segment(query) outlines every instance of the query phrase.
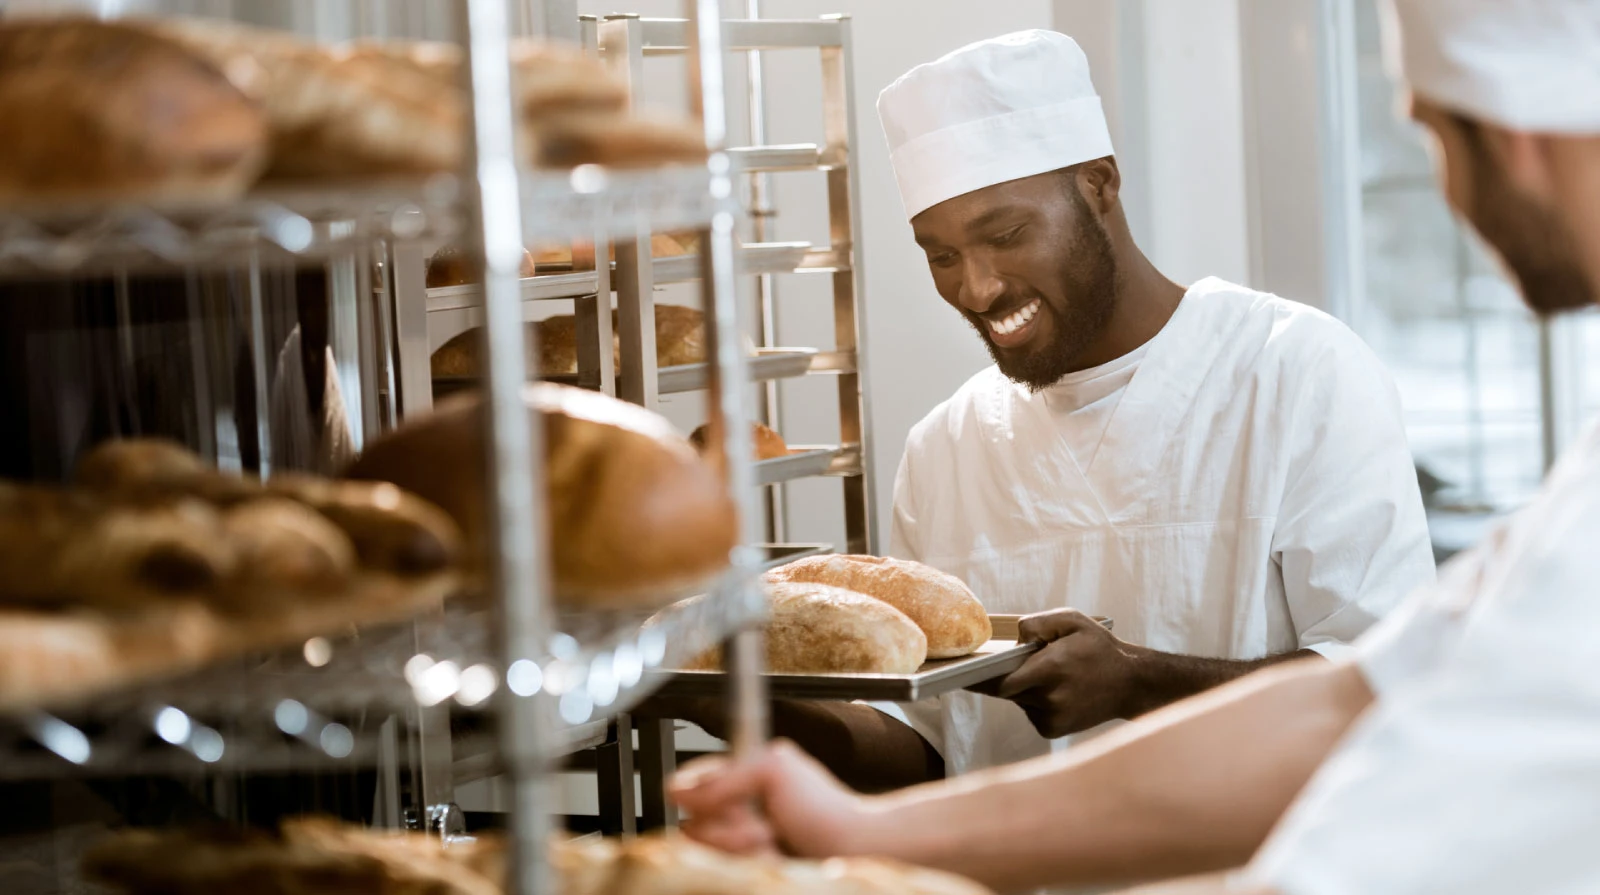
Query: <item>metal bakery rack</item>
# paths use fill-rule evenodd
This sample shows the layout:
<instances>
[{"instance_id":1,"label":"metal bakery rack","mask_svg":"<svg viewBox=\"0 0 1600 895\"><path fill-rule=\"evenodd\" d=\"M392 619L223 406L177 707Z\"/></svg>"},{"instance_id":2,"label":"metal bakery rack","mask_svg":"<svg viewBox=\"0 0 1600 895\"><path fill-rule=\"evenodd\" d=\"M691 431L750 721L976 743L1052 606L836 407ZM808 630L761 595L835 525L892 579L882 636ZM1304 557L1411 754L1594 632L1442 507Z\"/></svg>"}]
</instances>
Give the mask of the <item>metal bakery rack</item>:
<instances>
[{"instance_id":1,"label":"metal bakery rack","mask_svg":"<svg viewBox=\"0 0 1600 895\"><path fill-rule=\"evenodd\" d=\"M116 284L116 338L129 345L140 310L127 293L128 277L150 270L181 281L194 371L216 365L219 329L246 331L241 356L224 358L254 381L252 405L228 403L206 375L193 377L192 445L222 466L268 473L296 466L274 419L267 329L282 298L273 274L319 264L329 276L329 313L355 334L331 339L327 355L352 384L344 410L355 447L432 402L427 353L441 338L479 321L485 323L494 529L490 611L456 603L427 618L308 639L295 651L246 658L89 700L0 713L0 779L156 773L191 775L377 766L379 820L399 825L406 787L419 822L448 833L452 780L463 773L502 773L509 783L513 892L553 892L545 862L553 762L563 754L605 742L608 716L626 711L648 695L658 677L649 673L721 640L729 647L736 751L765 737L758 571L770 562L759 487L803 475L843 475L849 496L848 547L868 550L872 538L860 370L855 192L850 155L848 19L795 23L723 21L719 0L686 0L684 20L619 19L578 24L571 2L523 5L551 36L587 34L614 59L658 52L687 53L691 96L710 149L707 164L623 172L587 166L562 173L518 169L504 0L458 0L459 29L470 66L471 170L426 181L252 196L224 207L200 205L0 209L0 277L31 282L103 274ZM665 390L709 387L729 458L749 457L752 377L828 373L839 378L843 444L805 451L760 469L750 461L724 464L740 509L743 543L698 610L646 629L637 615L554 612L544 534L541 434L524 412L522 328L527 303L560 294L579 299L599 326L610 326L595 297L607 295L614 275L621 313L622 377L611 381L607 338L583 364L599 385L648 406ZM728 149L724 51L789 46L821 48L831 98L825 146ZM838 344L832 352L745 352L740 335L757 328L740 305L739 277L804 269L833 276ZM825 248L778 243L740 245L736 232L744 216L737 180L751 172L799 167L827 171L834 242ZM655 370L651 294L655 282L698 280L712 354L699 370ZM524 245L576 239L618 245L616 269L519 280ZM421 283L426 247L454 238L483 249L481 288L430 292ZM649 233L697 230L699 250L690 258L650 259ZM252 436L256 453L244 462L227 433Z\"/></svg>"}]
</instances>

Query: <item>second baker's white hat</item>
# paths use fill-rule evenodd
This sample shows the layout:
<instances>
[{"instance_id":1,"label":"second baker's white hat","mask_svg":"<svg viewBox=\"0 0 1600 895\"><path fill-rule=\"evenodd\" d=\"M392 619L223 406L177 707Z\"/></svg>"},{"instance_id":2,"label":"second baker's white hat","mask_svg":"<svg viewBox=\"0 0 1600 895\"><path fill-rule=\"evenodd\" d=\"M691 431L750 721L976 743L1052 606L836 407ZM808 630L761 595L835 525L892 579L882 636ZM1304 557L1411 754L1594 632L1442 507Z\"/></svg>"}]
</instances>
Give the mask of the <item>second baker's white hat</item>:
<instances>
[{"instance_id":1,"label":"second baker's white hat","mask_svg":"<svg viewBox=\"0 0 1600 895\"><path fill-rule=\"evenodd\" d=\"M1427 99L1502 127L1536 133L1600 135L1600 0L1391 0L1384 4L1387 60L1392 72Z\"/></svg>"},{"instance_id":2,"label":"second baker's white hat","mask_svg":"<svg viewBox=\"0 0 1600 895\"><path fill-rule=\"evenodd\" d=\"M1083 51L1069 36L1050 31L1031 29L973 43L932 62L916 66L881 92L877 105L907 216L911 218L935 204L991 185L1047 172L1113 154L1109 130Z\"/></svg>"}]
</instances>

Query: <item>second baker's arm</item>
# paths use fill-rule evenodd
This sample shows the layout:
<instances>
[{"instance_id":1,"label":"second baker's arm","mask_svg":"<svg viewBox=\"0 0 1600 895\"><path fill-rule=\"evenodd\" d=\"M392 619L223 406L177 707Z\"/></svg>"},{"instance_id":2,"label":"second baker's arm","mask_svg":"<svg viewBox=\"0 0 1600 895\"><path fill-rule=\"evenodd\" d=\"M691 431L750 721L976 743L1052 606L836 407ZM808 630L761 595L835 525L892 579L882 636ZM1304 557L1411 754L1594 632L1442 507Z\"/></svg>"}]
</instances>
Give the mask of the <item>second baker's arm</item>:
<instances>
[{"instance_id":1,"label":"second baker's arm","mask_svg":"<svg viewBox=\"0 0 1600 895\"><path fill-rule=\"evenodd\" d=\"M740 851L775 846L801 855L876 854L961 873L1005 891L1049 885L1092 884L1177 876L1238 866L1248 859L1319 764L1374 697L1356 667L1345 663L1301 662L1270 669L1149 715L1067 752L877 797L851 796L793 750L776 749L755 763L713 762L687 767L674 787L675 798L694 816L689 832L713 844ZM751 798L766 806L765 818L747 814Z\"/></svg>"},{"instance_id":2,"label":"second baker's arm","mask_svg":"<svg viewBox=\"0 0 1600 895\"><path fill-rule=\"evenodd\" d=\"M915 730L870 706L855 703L805 700L774 700L771 704L772 735L790 740L821 761L834 775L855 790L871 793L884 792L940 779L945 775L941 755ZM725 740L729 734L725 700L707 699L652 700L638 710L639 715L677 718L697 725L712 736Z\"/></svg>"}]
</instances>

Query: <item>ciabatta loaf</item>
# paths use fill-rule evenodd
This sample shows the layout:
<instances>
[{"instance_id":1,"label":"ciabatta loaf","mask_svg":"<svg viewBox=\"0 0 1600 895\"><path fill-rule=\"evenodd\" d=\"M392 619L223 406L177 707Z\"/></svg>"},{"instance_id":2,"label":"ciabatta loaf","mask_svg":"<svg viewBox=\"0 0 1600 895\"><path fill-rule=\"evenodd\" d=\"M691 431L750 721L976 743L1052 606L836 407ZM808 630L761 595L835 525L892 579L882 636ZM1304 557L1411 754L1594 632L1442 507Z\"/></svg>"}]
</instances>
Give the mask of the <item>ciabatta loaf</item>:
<instances>
[{"instance_id":1,"label":"ciabatta loaf","mask_svg":"<svg viewBox=\"0 0 1600 895\"><path fill-rule=\"evenodd\" d=\"M766 670L776 673L852 673L913 674L927 659L927 638L912 620L891 605L859 593L827 585L804 583L766 584L771 611L766 630ZM684 670L718 670L724 666L720 648L714 648L689 661ZM646 624L658 624L668 613L689 611L703 598L695 597L669 608Z\"/></svg>"},{"instance_id":2,"label":"ciabatta loaf","mask_svg":"<svg viewBox=\"0 0 1600 895\"><path fill-rule=\"evenodd\" d=\"M766 573L770 582L813 583L845 588L873 597L898 609L919 626L927 636L929 659L952 658L971 654L989 640L993 633L986 610L967 586L956 577L920 563L881 557L857 555L830 555L804 558Z\"/></svg>"}]
</instances>

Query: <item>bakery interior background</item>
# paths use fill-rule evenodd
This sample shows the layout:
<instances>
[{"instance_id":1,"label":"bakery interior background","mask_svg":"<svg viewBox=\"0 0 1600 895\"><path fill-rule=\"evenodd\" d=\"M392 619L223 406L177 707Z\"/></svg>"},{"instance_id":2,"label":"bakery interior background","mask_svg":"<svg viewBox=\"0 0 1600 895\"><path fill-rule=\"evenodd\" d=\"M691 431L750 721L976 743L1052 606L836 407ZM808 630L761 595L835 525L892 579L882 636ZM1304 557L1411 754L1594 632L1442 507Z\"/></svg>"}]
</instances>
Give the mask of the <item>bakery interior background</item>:
<instances>
[{"instance_id":1,"label":"bakery interior background","mask_svg":"<svg viewBox=\"0 0 1600 895\"><path fill-rule=\"evenodd\" d=\"M865 246L870 400L881 536L886 543L893 472L908 430L989 359L964 322L939 303L902 211L872 105L880 89L910 66L980 38L1028 28L1049 28L1069 33L1086 49L1107 108L1135 236L1159 267L1180 283L1211 274L1323 308L1351 324L1391 367L1401 390L1438 554L1446 556L1477 540L1489 519L1515 508L1535 491L1548 459L1600 405L1600 366L1584 360L1600 350L1600 325L1590 313L1539 326L1523 307L1480 245L1451 219L1435 187L1418 134L1394 115L1379 56L1372 0L1006 0L977 8L966 0L763 0L764 18L802 18L847 11L855 20L855 82ZM822 102L812 56L768 53L766 85L770 143L813 141ZM254 6L265 23L339 35L361 3L291 0L273 4L81 0L77 5L107 12L205 13ZM788 540L842 543L840 492L832 480L809 480L788 485ZM782 382L784 435L791 444L839 441L827 378ZM777 176L775 239L828 240L824 196L801 173ZM782 303L802 310L778 319L779 344L828 345L828 283L818 278L785 278ZM650 101L681 108L683 80L670 59L645 87ZM662 410L685 430L704 417L703 394L665 397ZM637 0L628 8L645 16L680 15L678 0ZM730 79L734 133L745 132L744 80ZM61 0L10 0L6 13L75 5ZM669 287L659 302L693 304L694 287ZM614 0L580 0L581 14L611 13ZM426 0L410 0L417 18L440 15Z\"/></svg>"}]
</instances>

